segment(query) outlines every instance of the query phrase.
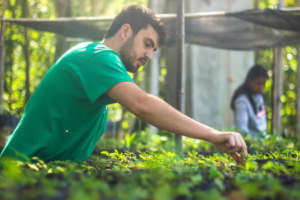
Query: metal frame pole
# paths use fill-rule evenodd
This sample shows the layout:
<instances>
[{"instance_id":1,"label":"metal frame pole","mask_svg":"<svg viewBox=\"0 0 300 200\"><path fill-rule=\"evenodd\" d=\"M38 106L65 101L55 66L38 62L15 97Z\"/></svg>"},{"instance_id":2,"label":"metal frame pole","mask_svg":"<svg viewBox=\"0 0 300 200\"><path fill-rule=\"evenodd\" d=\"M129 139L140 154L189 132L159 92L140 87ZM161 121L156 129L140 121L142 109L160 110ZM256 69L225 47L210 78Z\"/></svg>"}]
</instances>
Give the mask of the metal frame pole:
<instances>
[{"instance_id":1,"label":"metal frame pole","mask_svg":"<svg viewBox=\"0 0 300 200\"><path fill-rule=\"evenodd\" d=\"M160 74L160 51L159 48L153 56L151 64L150 73L150 93L155 95L158 96L159 96L160 84L159 78ZM160 1L158 0L153 0L148 3L151 5L152 10L156 13L160 13ZM150 125L150 134L155 133L158 131L157 127Z\"/></svg>"},{"instance_id":2,"label":"metal frame pole","mask_svg":"<svg viewBox=\"0 0 300 200\"><path fill-rule=\"evenodd\" d=\"M179 111L184 112L184 98L185 80L184 59L185 52L184 50L185 30L184 8L184 0L177 0L177 13L176 28L177 42L176 40L177 58L177 90L176 107ZM182 136L180 135L176 135L176 148L177 152L181 153L183 151L183 147Z\"/></svg>"}]
</instances>

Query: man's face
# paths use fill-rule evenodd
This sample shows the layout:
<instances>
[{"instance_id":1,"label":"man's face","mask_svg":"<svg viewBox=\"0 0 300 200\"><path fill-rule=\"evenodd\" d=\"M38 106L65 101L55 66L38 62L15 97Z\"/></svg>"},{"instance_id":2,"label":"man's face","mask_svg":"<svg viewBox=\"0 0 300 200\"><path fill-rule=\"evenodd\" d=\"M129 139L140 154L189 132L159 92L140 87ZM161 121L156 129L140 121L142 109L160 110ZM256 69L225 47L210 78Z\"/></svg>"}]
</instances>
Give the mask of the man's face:
<instances>
[{"instance_id":1,"label":"man's face","mask_svg":"<svg viewBox=\"0 0 300 200\"><path fill-rule=\"evenodd\" d=\"M138 69L139 67L144 65L146 63L152 59L153 52L157 49L158 45L158 38L159 38L157 33L150 24L147 28L143 29L142 29L136 34L131 36L124 44L121 48L120 51L120 56L121 58L123 63L128 71L131 72L135 73Z\"/></svg>"}]
</instances>

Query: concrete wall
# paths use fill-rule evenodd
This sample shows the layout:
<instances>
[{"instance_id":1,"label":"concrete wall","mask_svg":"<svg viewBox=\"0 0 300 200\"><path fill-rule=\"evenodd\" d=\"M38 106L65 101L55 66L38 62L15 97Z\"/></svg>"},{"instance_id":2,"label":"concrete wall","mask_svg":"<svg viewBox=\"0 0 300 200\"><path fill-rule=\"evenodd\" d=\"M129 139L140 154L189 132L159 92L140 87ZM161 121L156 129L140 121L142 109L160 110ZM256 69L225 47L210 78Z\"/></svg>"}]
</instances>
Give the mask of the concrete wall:
<instances>
[{"instance_id":1,"label":"concrete wall","mask_svg":"<svg viewBox=\"0 0 300 200\"><path fill-rule=\"evenodd\" d=\"M191 93L189 95L191 99L191 111L190 115L199 121L215 127L220 128L232 126L233 122L232 117L232 113L230 109L230 99L234 90L243 80L248 70L254 63L254 53L249 51L239 52L241 51L231 51L191 45L187 49L186 59L190 60L187 66L191 68L189 71L193 73L187 74L187 78L191 80ZM253 8L253 1L249 0L206 0L202 1L196 0L189 0L187 7L187 12L230 11L238 11Z\"/></svg>"},{"instance_id":2,"label":"concrete wall","mask_svg":"<svg viewBox=\"0 0 300 200\"><path fill-rule=\"evenodd\" d=\"M195 45L186 45L186 101L186 107L185 112L190 116L201 122L214 127L219 128L229 127L233 125L232 114L230 107L230 99L233 91L243 80L248 70L254 63L254 53L250 51L231 51ZM221 11L238 11L253 8L253 0L190 0L186 2L186 12L198 12ZM166 64L168 68L168 72L166 86L167 101L174 105L176 92L176 59L175 48L169 48L163 52L167 57ZM175 12L175 5L169 5L167 12Z\"/></svg>"}]
</instances>

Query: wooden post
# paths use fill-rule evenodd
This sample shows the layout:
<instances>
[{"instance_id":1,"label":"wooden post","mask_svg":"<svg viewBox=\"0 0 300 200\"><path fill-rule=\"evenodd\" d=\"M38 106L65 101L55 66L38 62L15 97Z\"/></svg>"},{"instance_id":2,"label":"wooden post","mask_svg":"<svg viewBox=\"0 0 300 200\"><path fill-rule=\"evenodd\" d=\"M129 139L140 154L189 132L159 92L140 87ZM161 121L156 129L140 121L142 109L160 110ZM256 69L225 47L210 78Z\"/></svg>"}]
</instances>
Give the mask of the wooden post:
<instances>
[{"instance_id":1,"label":"wooden post","mask_svg":"<svg viewBox=\"0 0 300 200\"><path fill-rule=\"evenodd\" d=\"M176 42L177 58L177 90L176 107L179 111L184 112L184 90L185 84L184 57L184 50L185 30L184 9L184 0L177 0L177 13L176 30L177 38ZM181 153L183 150L182 136L178 135L176 135L176 149L178 153Z\"/></svg>"},{"instance_id":2,"label":"wooden post","mask_svg":"<svg viewBox=\"0 0 300 200\"><path fill-rule=\"evenodd\" d=\"M4 82L5 77L4 74L4 54L4 47L5 39L4 41L5 27L5 23L3 19L1 22L0 40L0 114L4 113L3 112L3 100ZM5 19L6 1L3 1L2 7L2 11L1 18L4 19Z\"/></svg>"},{"instance_id":3,"label":"wooden post","mask_svg":"<svg viewBox=\"0 0 300 200\"><path fill-rule=\"evenodd\" d=\"M255 0L255 6L254 4L255 9L259 9L259 0Z\"/></svg>"},{"instance_id":4,"label":"wooden post","mask_svg":"<svg viewBox=\"0 0 300 200\"><path fill-rule=\"evenodd\" d=\"M278 133L280 136L282 127L281 126L281 109L282 105L281 101L282 91L283 78L282 61L282 49L280 48L275 48L273 51L274 56L273 67L273 72L272 99L272 129L273 133Z\"/></svg>"},{"instance_id":5,"label":"wooden post","mask_svg":"<svg viewBox=\"0 0 300 200\"><path fill-rule=\"evenodd\" d=\"M298 45L297 50L297 60L298 64L297 69L297 84L296 82L297 88L297 112L296 110L297 116L297 122L296 126L297 130L297 137L299 142L300 140L300 45Z\"/></svg>"},{"instance_id":6,"label":"wooden post","mask_svg":"<svg viewBox=\"0 0 300 200\"><path fill-rule=\"evenodd\" d=\"M281 109L282 105L281 100L283 85L283 68L282 49L283 48L279 47L273 50L274 60L273 67L273 71L272 100L272 129L273 133L276 133L280 135L282 134L281 112ZM281 9L284 4L284 0L279 0L278 5L277 4L278 9Z\"/></svg>"},{"instance_id":7,"label":"wooden post","mask_svg":"<svg viewBox=\"0 0 300 200\"><path fill-rule=\"evenodd\" d=\"M232 55L232 51L228 50L226 52L227 61L226 63L227 71L226 69L227 89L227 96L228 100L226 101L230 102L231 96L233 93L232 89L233 81L233 75L232 62L233 60ZM228 127L233 124L234 119L230 109L225 109L225 125ZM232 12L232 7L233 3L232 0L229 0L227 4L227 12Z\"/></svg>"}]
</instances>

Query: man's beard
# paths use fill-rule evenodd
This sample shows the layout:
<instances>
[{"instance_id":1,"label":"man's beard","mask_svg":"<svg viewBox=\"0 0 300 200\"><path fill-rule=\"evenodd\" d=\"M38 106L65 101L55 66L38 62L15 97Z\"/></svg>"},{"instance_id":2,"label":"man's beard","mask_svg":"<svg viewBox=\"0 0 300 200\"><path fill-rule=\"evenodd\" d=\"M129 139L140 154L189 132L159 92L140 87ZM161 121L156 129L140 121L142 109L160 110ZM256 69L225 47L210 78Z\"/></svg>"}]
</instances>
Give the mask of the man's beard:
<instances>
[{"instance_id":1,"label":"man's beard","mask_svg":"<svg viewBox=\"0 0 300 200\"><path fill-rule=\"evenodd\" d=\"M121 48L120 51L120 57L124 65L127 70L128 71L134 73L136 72L138 68L137 65L135 68L134 63L133 65L136 56L132 55L130 55L130 53L134 54L133 49L133 47L134 37L130 37Z\"/></svg>"}]
</instances>

